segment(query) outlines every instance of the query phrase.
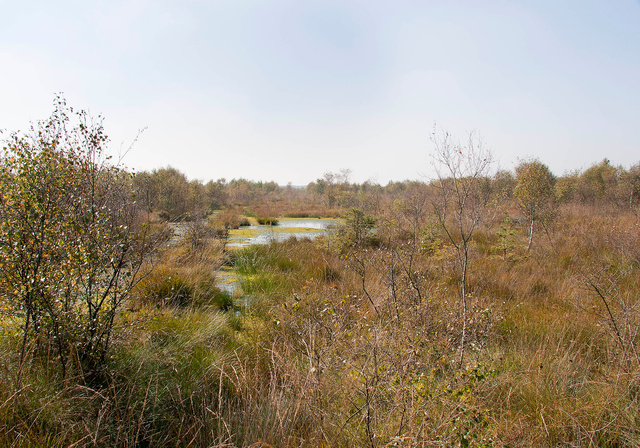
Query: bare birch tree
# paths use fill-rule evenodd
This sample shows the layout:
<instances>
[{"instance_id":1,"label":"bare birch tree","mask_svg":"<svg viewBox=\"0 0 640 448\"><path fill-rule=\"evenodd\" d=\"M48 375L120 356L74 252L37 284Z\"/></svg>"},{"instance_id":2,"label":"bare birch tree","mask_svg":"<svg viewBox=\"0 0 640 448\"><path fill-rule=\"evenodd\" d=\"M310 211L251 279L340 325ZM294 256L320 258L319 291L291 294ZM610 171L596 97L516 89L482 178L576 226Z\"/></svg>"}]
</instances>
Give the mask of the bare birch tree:
<instances>
[{"instance_id":1,"label":"bare birch tree","mask_svg":"<svg viewBox=\"0 0 640 448\"><path fill-rule=\"evenodd\" d=\"M470 246L473 234L480 224L489 201L491 191L489 175L492 163L492 153L484 147L480 137L474 131L468 134L466 143L462 143L447 132L438 132L435 128L430 139L434 145L433 162L438 179L434 182L437 192L434 201L434 211L437 220L456 252L457 264L459 271L459 294L462 311L462 327L460 345L460 365L463 365L467 329L468 301L468 276Z\"/></svg>"}]
</instances>

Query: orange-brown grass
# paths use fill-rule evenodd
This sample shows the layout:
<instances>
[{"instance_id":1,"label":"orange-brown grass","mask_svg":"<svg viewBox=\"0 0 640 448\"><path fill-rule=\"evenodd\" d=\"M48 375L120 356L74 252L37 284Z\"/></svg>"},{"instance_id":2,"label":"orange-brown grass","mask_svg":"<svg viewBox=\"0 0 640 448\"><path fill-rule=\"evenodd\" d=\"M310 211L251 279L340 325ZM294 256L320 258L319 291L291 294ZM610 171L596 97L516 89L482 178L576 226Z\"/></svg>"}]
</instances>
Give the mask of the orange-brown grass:
<instances>
[{"instance_id":1,"label":"orange-brown grass","mask_svg":"<svg viewBox=\"0 0 640 448\"><path fill-rule=\"evenodd\" d=\"M17 390L0 386L0 424L33 443L54 446L76 440L101 446L137 446L143 443L200 446L346 447L351 446L449 446L610 447L639 445L640 362L638 353L640 232L634 215L622 209L604 216L593 207L572 205L561 208L554 222L538 230L528 251L528 227L517 215L497 217L476 231L470 254L466 339L461 349L462 311L457 254L426 218L415 235L389 217L379 235L379 245L335 244L329 240L295 240L234 251L227 259L240 276L248 307L227 315L195 304L179 308L142 300L138 309L122 314L111 375L105 389L72 394L66 389L45 391L35 378L39 368L27 375L42 391L13 395ZM157 260L162 270L140 287L146 296L161 285L168 269L184 269L189 282L197 286L214 256L195 256L185 247L172 249ZM18 396L29 398L14 421L7 417ZM15 355L4 361L4 373L15 367ZM38 393L56 406L38 404ZM73 415L78 408L85 410L83 419ZM56 437L44 439L49 427ZM69 428L69 437L59 428Z\"/></svg>"},{"instance_id":2,"label":"orange-brown grass","mask_svg":"<svg viewBox=\"0 0 640 448\"><path fill-rule=\"evenodd\" d=\"M639 287L629 274L633 269L624 261L625 255L616 247L614 229L629 223L629 216L605 218L588 209L579 211L571 210L561 217L553 230L534 247L529 257L513 262L478 260L474 277L477 290L503 300L504 319L500 327L499 342L494 349L499 358L495 401L504 413L505 422L500 424L509 436L510 443L537 446L575 445L580 446L628 446L638 434L632 410L638 405L624 390L630 387L638 373L637 355L632 347L635 334L625 334L621 343L612 329L614 322L619 326L637 324L637 315L632 297L638 297ZM611 316L584 283L590 274L603 264L626 265L625 275L617 275L616 292L628 298L625 311L615 300L610 300Z\"/></svg>"},{"instance_id":3,"label":"orange-brown grass","mask_svg":"<svg viewBox=\"0 0 640 448\"><path fill-rule=\"evenodd\" d=\"M471 254L469 334L465 367L456 364L461 318L457 288L458 276L445 245L435 258L432 249L419 248L413 262L422 298L418 298L409 275L401 269L411 251L392 246L354 250L337 260L323 249L297 251L292 245L285 246L290 260L331 259L340 281L328 283L307 273L297 277L295 266L287 272L289 286L272 296L278 301L262 309L273 324L261 329L260 338L276 360L283 378L309 377L314 379L287 386L308 398L300 405L316 416L309 440L321 440L319 433L335 446L345 436L362 445L393 443L421 446L433 444L478 443L518 446L628 446L638 437L636 422L638 364L635 349L635 333L626 329L621 342L612 328L613 322L583 280L603 261L628 269L616 277L617 292L624 291L625 303L619 294L609 302L612 315L618 326L638 324L631 301L640 288L633 280L633 261L612 238L629 238L630 216L606 220L589 208L562 212L555 225L539 232L530 251L526 252L526 229L517 227L511 257L501 257L489 249L496 241L496 226L481 231ZM622 225L629 231L611 232Z\"/></svg>"}]
</instances>

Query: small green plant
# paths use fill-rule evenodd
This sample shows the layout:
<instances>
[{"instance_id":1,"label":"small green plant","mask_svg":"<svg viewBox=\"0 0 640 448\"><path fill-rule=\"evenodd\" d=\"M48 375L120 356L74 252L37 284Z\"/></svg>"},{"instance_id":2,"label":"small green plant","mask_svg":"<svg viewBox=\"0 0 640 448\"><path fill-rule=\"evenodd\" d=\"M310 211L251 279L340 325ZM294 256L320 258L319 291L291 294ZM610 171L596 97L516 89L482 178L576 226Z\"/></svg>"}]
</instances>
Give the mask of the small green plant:
<instances>
[{"instance_id":1,"label":"small green plant","mask_svg":"<svg viewBox=\"0 0 640 448\"><path fill-rule=\"evenodd\" d=\"M344 223L338 227L335 237L338 243L339 250L344 253L352 249L358 249L368 247L373 247L379 245L380 241L374 231L377 223L376 219L372 216L366 214L358 208L352 208L344 215Z\"/></svg>"},{"instance_id":2,"label":"small green plant","mask_svg":"<svg viewBox=\"0 0 640 448\"><path fill-rule=\"evenodd\" d=\"M510 218L506 217L503 224L500 225L500 230L497 231L496 234L498 238L498 244L493 247L494 250L500 254L504 260L508 260L508 254L512 251L517 247L516 240L516 233L512 226L512 222Z\"/></svg>"}]
</instances>

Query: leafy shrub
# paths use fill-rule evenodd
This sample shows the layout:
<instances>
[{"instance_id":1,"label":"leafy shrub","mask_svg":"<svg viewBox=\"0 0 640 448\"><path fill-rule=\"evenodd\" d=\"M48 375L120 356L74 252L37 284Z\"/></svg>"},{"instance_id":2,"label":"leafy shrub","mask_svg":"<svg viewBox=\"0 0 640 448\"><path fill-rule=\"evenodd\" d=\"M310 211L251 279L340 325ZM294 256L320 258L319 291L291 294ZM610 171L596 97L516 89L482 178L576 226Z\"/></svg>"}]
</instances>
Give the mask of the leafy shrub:
<instances>
[{"instance_id":1,"label":"leafy shrub","mask_svg":"<svg viewBox=\"0 0 640 448\"><path fill-rule=\"evenodd\" d=\"M258 217L256 218L259 224L262 225L276 226L280 223L279 222L277 218L267 217Z\"/></svg>"},{"instance_id":2,"label":"leafy shrub","mask_svg":"<svg viewBox=\"0 0 640 448\"><path fill-rule=\"evenodd\" d=\"M150 249L149 228L142 220L129 173L111 164L103 152L108 140L100 120L95 120L84 112L73 112L62 97L56 97L54 114L48 120L35 123L27 134L15 133L10 136L0 155L0 261L2 268L0 278L0 295L6 298L22 321L23 344L21 350L21 359L25 356L27 343L47 341L55 348L63 378L70 359L79 359L81 373L92 374L100 370L109 349L114 318L120 306L128 297L145 255Z\"/></svg>"}]
</instances>

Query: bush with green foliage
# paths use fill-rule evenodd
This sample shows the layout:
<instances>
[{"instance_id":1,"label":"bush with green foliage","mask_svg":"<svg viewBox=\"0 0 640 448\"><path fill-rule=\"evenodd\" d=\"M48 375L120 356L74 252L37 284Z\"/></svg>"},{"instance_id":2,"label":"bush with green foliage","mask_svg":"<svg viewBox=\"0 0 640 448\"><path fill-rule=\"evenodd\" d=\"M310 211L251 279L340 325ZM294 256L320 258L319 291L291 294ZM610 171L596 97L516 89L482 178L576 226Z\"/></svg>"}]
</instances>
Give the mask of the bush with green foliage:
<instances>
[{"instance_id":1,"label":"bush with green foliage","mask_svg":"<svg viewBox=\"0 0 640 448\"><path fill-rule=\"evenodd\" d=\"M20 320L22 333L21 365L30 352L55 352L58 358L61 375L65 376L69 362L79 367L79 374L96 373L103 364L112 340L112 331L117 311L134 284L144 256L148 250L147 229L140 219L128 173L109 163L103 151L108 139L104 132L100 118L94 120L84 112L74 112L61 97L56 97L54 114L47 120L35 123L27 134L14 133L5 142L0 161L0 296L7 301L13 315Z\"/></svg>"},{"instance_id":2,"label":"bush with green foliage","mask_svg":"<svg viewBox=\"0 0 640 448\"><path fill-rule=\"evenodd\" d=\"M528 250L532 243L536 223L539 222L544 226L553 220L557 207L557 203L555 193L555 177L551 172L547 166L538 160L522 161L516 168L516 175L517 183L514 192L515 203L519 210L523 213L529 224L529 233Z\"/></svg>"}]
</instances>

